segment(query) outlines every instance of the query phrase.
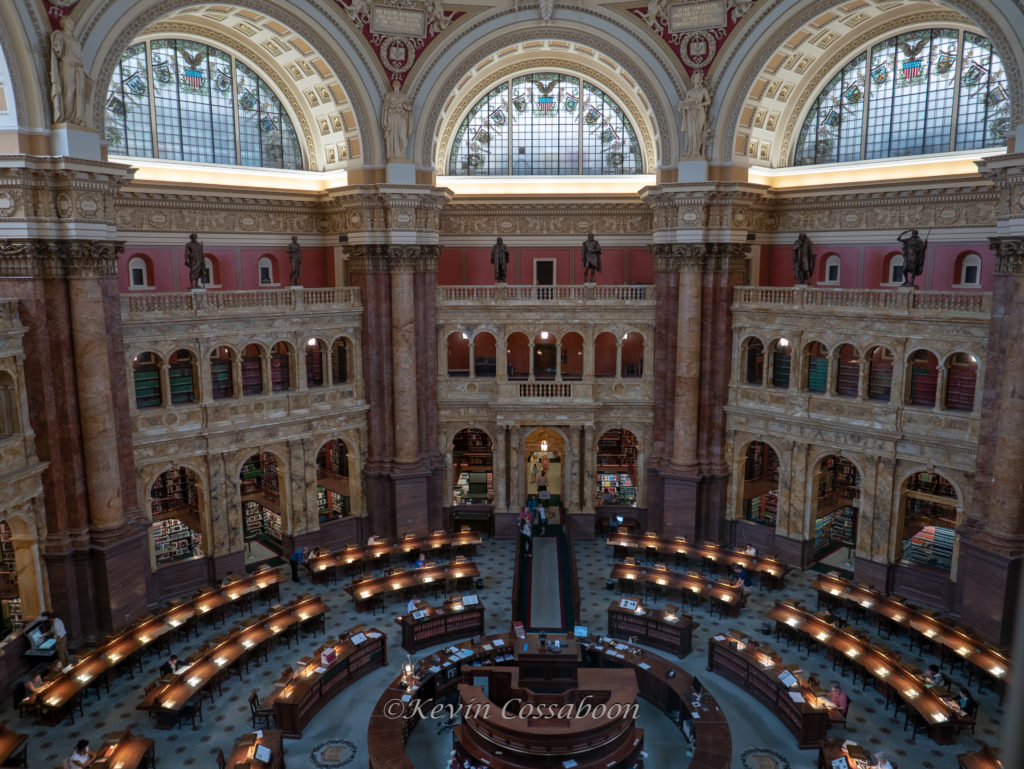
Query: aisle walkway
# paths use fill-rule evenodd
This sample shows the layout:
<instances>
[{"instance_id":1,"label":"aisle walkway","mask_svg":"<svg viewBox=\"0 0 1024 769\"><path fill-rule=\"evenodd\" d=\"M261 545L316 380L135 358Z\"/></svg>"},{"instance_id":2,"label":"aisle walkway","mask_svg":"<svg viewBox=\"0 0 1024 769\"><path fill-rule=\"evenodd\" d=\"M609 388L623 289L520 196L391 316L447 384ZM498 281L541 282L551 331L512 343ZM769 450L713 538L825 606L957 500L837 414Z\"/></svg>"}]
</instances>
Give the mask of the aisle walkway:
<instances>
[{"instance_id":1,"label":"aisle walkway","mask_svg":"<svg viewBox=\"0 0 1024 769\"><path fill-rule=\"evenodd\" d=\"M533 540L534 556L527 561L532 561L531 576L529 586L529 630L561 630L563 620L561 583L559 570L558 547L558 538L550 536L545 537L535 536Z\"/></svg>"}]
</instances>

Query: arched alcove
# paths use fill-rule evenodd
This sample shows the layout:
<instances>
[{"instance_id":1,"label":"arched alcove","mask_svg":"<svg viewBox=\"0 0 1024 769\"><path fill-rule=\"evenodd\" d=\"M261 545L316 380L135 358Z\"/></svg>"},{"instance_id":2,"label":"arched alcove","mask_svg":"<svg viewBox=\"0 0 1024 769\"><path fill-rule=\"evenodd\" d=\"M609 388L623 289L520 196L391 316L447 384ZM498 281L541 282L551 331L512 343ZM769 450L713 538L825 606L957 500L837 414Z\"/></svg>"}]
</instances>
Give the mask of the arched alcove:
<instances>
[{"instance_id":1,"label":"arched alcove","mask_svg":"<svg viewBox=\"0 0 1024 769\"><path fill-rule=\"evenodd\" d=\"M548 511L548 523L559 523L558 511L562 506L562 501L566 491L564 485L567 471L565 439L559 431L548 428L539 428L529 433L524 440L524 470L525 492L528 506L533 499L533 505L543 503Z\"/></svg>"},{"instance_id":2,"label":"arched alcove","mask_svg":"<svg viewBox=\"0 0 1024 769\"><path fill-rule=\"evenodd\" d=\"M621 364L620 377L642 377L644 370L644 338L642 334L633 331L624 333L621 342Z\"/></svg>"},{"instance_id":3,"label":"arched alcove","mask_svg":"<svg viewBox=\"0 0 1024 769\"><path fill-rule=\"evenodd\" d=\"M192 350L180 349L170 355L169 363L170 400L172 404L182 404L195 402L197 395L195 384L196 378L196 360Z\"/></svg>"},{"instance_id":4,"label":"arched alcove","mask_svg":"<svg viewBox=\"0 0 1024 769\"><path fill-rule=\"evenodd\" d=\"M889 401L891 397L891 392L894 364L894 356L890 350L882 346L878 346L871 349L867 357L867 362L869 367L868 376L868 398L872 400Z\"/></svg>"},{"instance_id":5,"label":"arched alcove","mask_svg":"<svg viewBox=\"0 0 1024 769\"><path fill-rule=\"evenodd\" d=\"M778 455L770 445L761 441L752 441L747 447L743 455L742 482L740 495L741 505L740 513L743 519L765 526L775 527L778 513L779 465Z\"/></svg>"},{"instance_id":6,"label":"arched alcove","mask_svg":"<svg viewBox=\"0 0 1024 769\"><path fill-rule=\"evenodd\" d=\"M209 358L212 398L216 400L234 397L235 393L234 370L234 361L235 353L231 348L224 346L219 346L212 351Z\"/></svg>"},{"instance_id":7,"label":"arched alcove","mask_svg":"<svg viewBox=\"0 0 1024 769\"><path fill-rule=\"evenodd\" d=\"M581 334L576 332L570 332L563 335L561 342L561 376L563 380L577 381L582 379L583 373L583 338Z\"/></svg>"},{"instance_id":8,"label":"arched alcove","mask_svg":"<svg viewBox=\"0 0 1024 769\"><path fill-rule=\"evenodd\" d=\"M836 356L835 392L837 396L850 397L857 397L859 390L860 366L859 352L853 344L843 344L837 349Z\"/></svg>"},{"instance_id":9,"label":"arched alcove","mask_svg":"<svg viewBox=\"0 0 1024 769\"><path fill-rule=\"evenodd\" d=\"M240 494L243 522L243 534L246 545L246 563L257 563L282 554L282 513L286 501L283 496L283 477L278 458L275 454L263 451L249 457L239 471Z\"/></svg>"},{"instance_id":10,"label":"arched alcove","mask_svg":"<svg viewBox=\"0 0 1024 769\"><path fill-rule=\"evenodd\" d=\"M454 485L452 492L452 504L491 504L494 499L494 481L493 450L491 438L486 432L476 428L464 428L455 434L451 445Z\"/></svg>"},{"instance_id":11,"label":"arched alcove","mask_svg":"<svg viewBox=\"0 0 1024 769\"><path fill-rule=\"evenodd\" d=\"M456 331L449 334L447 338L447 373L449 377L469 377L469 358L470 350L469 335L464 331Z\"/></svg>"},{"instance_id":12,"label":"arched alcove","mask_svg":"<svg viewBox=\"0 0 1024 769\"><path fill-rule=\"evenodd\" d=\"M840 455L827 455L816 464L811 486L813 523L814 560L820 561L825 559L838 549L844 547L851 548L847 555L841 556L844 565L852 565L852 559L848 556L856 546L856 538L860 500L860 473L854 464Z\"/></svg>"},{"instance_id":13,"label":"arched alcove","mask_svg":"<svg viewBox=\"0 0 1024 769\"><path fill-rule=\"evenodd\" d=\"M928 350L919 349L911 352L907 359L906 370L907 389L905 402L909 405L928 407L934 407L936 403L938 380L938 359L935 354Z\"/></svg>"},{"instance_id":14,"label":"arched alcove","mask_svg":"<svg viewBox=\"0 0 1024 769\"><path fill-rule=\"evenodd\" d=\"M161 358L153 352L142 352L134 357L132 363L132 370L136 409L156 408L162 406L164 401L160 375Z\"/></svg>"},{"instance_id":15,"label":"arched alcove","mask_svg":"<svg viewBox=\"0 0 1024 769\"><path fill-rule=\"evenodd\" d=\"M606 331L597 335L594 342L594 377L614 377L616 373L616 361L617 339L614 333Z\"/></svg>"},{"instance_id":16,"label":"arched alcove","mask_svg":"<svg viewBox=\"0 0 1024 769\"><path fill-rule=\"evenodd\" d=\"M762 385L764 381L765 349L761 340L753 336L744 342L742 359L743 383L751 385Z\"/></svg>"},{"instance_id":17,"label":"arched alcove","mask_svg":"<svg viewBox=\"0 0 1024 769\"><path fill-rule=\"evenodd\" d=\"M528 378L530 370L529 349L529 340L525 333L515 332L508 336L506 343L507 369L507 376L509 380L524 380Z\"/></svg>"},{"instance_id":18,"label":"arched alcove","mask_svg":"<svg viewBox=\"0 0 1024 769\"><path fill-rule=\"evenodd\" d=\"M264 388L262 362L263 350L258 344L248 344L243 349L240 363L242 396L259 395L263 393Z\"/></svg>"},{"instance_id":19,"label":"arched alcove","mask_svg":"<svg viewBox=\"0 0 1024 769\"><path fill-rule=\"evenodd\" d=\"M897 556L904 564L934 567L945 570L952 570L956 529L960 522L961 499L956 487L946 478L932 471L916 472L906 480L901 488L900 521L900 544Z\"/></svg>"},{"instance_id":20,"label":"arched alcove","mask_svg":"<svg viewBox=\"0 0 1024 769\"><path fill-rule=\"evenodd\" d=\"M306 388L320 387L325 385L327 369L325 365L325 341L310 336L304 348L306 372Z\"/></svg>"},{"instance_id":21,"label":"arched alcove","mask_svg":"<svg viewBox=\"0 0 1024 769\"><path fill-rule=\"evenodd\" d=\"M594 503L605 505L627 505L635 507L640 479L638 473L638 440L634 433L624 428L614 428L603 433L598 439L596 469L597 485Z\"/></svg>"},{"instance_id":22,"label":"arched alcove","mask_svg":"<svg viewBox=\"0 0 1024 769\"><path fill-rule=\"evenodd\" d=\"M825 393L827 388L828 356L828 348L820 342L814 341L805 347L806 363L806 370L805 389L810 392Z\"/></svg>"},{"instance_id":23,"label":"arched alcove","mask_svg":"<svg viewBox=\"0 0 1024 769\"><path fill-rule=\"evenodd\" d=\"M161 472L150 488L151 535L156 568L203 556L203 497L201 493L199 475L185 466Z\"/></svg>"},{"instance_id":24,"label":"arched alcove","mask_svg":"<svg viewBox=\"0 0 1024 769\"><path fill-rule=\"evenodd\" d=\"M347 444L341 439L332 439L324 444L319 450L316 457L318 518L321 524L333 520L352 515L350 465L349 461L350 453Z\"/></svg>"}]
</instances>

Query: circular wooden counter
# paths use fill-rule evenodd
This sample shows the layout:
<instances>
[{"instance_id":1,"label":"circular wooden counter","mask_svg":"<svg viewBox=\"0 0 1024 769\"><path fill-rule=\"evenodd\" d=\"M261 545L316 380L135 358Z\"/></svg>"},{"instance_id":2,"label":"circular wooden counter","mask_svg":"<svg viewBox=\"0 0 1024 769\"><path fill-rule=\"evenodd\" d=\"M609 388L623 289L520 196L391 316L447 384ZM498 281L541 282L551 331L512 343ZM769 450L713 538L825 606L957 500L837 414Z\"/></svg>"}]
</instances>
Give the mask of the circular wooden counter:
<instances>
[{"instance_id":1,"label":"circular wooden counter","mask_svg":"<svg viewBox=\"0 0 1024 769\"><path fill-rule=\"evenodd\" d=\"M483 637L476 645L468 642L449 647L420 661L421 674L418 689L409 693L402 687L398 676L383 692L370 718L367 738L370 769L415 769L405 750L405 744L411 731L423 716L442 718L447 711L430 712L436 701L456 692L459 683L472 684L473 662L483 665L505 665L511 663L514 635L508 633ZM629 647L612 639L592 640L584 649L585 667L632 668L635 672L640 695L681 725L680 712L685 718L693 708L685 696L692 686L692 675L658 655L646 651L638 655ZM696 738L696 751L689 764L692 769L729 769L732 754L731 737L725 714L706 690L702 695L699 717L693 721ZM668 678L669 671L674 671L674 677Z\"/></svg>"}]
</instances>

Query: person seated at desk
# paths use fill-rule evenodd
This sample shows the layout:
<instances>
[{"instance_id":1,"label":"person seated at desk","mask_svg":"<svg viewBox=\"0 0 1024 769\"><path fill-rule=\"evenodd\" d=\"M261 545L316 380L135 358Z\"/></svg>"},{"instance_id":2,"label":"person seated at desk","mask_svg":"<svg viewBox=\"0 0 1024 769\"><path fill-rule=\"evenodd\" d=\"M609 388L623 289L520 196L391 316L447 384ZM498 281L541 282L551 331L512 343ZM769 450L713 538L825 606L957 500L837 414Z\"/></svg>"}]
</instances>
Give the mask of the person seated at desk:
<instances>
[{"instance_id":1,"label":"person seated at desk","mask_svg":"<svg viewBox=\"0 0 1024 769\"><path fill-rule=\"evenodd\" d=\"M928 667L928 672L924 674L923 679L926 685L934 687L946 688L949 684L949 680L939 669L938 665L932 664Z\"/></svg>"},{"instance_id":2,"label":"person seated at desk","mask_svg":"<svg viewBox=\"0 0 1024 769\"><path fill-rule=\"evenodd\" d=\"M421 551L413 565L414 568L421 568L425 566L427 562L425 554Z\"/></svg>"},{"instance_id":3,"label":"person seated at desk","mask_svg":"<svg viewBox=\"0 0 1024 769\"><path fill-rule=\"evenodd\" d=\"M828 701L837 709L845 715L849 706L849 700L847 695L842 689L838 681L832 681L830 684L830 689L828 693Z\"/></svg>"},{"instance_id":4,"label":"person seated at desk","mask_svg":"<svg viewBox=\"0 0 1024 769\"><path fill-rule=\"evenodd\" d=\"M36 670L25 683L25 688L26 694L23 701L29 704L35 702L37 694L45 685L43 681L42 675Z\"/></svg>"},{"instance_id":5,"label":"person seated at desk","mask_svg":"<svg viewBox=\"0 0 1024 769\"><path fill-rule=\"evenodd\" d=\"M407 606L407 614L411 615L415 611L418 609L418 604L417 599L413 598L408 601Z\"/></svg>"},{"instance_id":6,"label":"person seated at desk","mask_svg":"<svg viewBox=\"0 0 1024 769\"><path fill-rule=\"evenodd\" d=\"M745 607L748 598L751 592L752 582L752 578L742 564L737 563L733 565L732 586L740 588L742 598L741 607Z\"/></svg>"},{"instance_id":7,"label":"person seated at desk","mask_svg":"<svg viewBox=\"0 0 1024 769\"><path fill-rule=\"evenodd\" d=\"M825 612L823 619L830 625L836 628L843 628L847 623L835 614L830 609Z\"/></svg>"},{"instance_id":8,"label":"person seated at desk","mask_svg":"<svg viewBox=\"0 0 1024 769\"><path fill-rule=\"evenodd\" d=\"M745 554L750 555L756 557L757 555L757 550L752 544L748 543L745 548L742 552Z\"/></svg>"},{"instance_id":9,"label":"person seated at desk","mask_svg":"<svg viewBox=\"0 0 1024 769\"><path fill-rule=\"evenodd\" d=\"M602 499L602 504L609 505L614 504L615 500L615 496L614 493L610 487L606 487L604 491Z\"/></svg>"},{"instance_id":10,"label":"person seated at desk","mask_svg":"<svg viewBox=\"0 0 1024 769\"><path fill-rule=\"evenodd\" d=\"M960 687L956 699L956 705L967 717L973 719L976 715L978 707L978 703L971 695L965 687Z\"/></svg>"},{"instance_id":11,"label":"person seated at desk","mask_svg":"<svg viewBox=\"0 0 1024 769\"><path fill-rule=\"evenodd\" d=\"M66 766L70 769L89 766L96 759L96 753L89 749L89 742L85 738L78 741L74 751L66 762Z\"/></svg>"},{"instance_id":12,"label":"person seated at desk","mask_svg":"<svg viewBox=\"0 0 1024 769\"><path fill-rule=\"evenodd\" d=\"M176 673L186 665L180 661L177 655L172 654L167 661L162 664L159 668L159 672L162 677Z\"/></svg>"},{"instance_id":13,"label":"person seated at desk","mask_svg":"<svg viewBox=\"0 0 1024 769\"><path fill-rule=\"evenodd\" d=\"M894 765L889 761L883 753L879 752L874 755L875 765L878 769L895 769Z\"/></svg>"},{"instance_id":14,"label":"person seated at desk","mask_svg":"<svg viewBox=\"0 0 1024 769\"><path fill-rule=\"evenodd\" d=\"M372 546L381 543L381 539L375 535L371 534L367 541L367 546Z\"/></svg>"}]
</instances>

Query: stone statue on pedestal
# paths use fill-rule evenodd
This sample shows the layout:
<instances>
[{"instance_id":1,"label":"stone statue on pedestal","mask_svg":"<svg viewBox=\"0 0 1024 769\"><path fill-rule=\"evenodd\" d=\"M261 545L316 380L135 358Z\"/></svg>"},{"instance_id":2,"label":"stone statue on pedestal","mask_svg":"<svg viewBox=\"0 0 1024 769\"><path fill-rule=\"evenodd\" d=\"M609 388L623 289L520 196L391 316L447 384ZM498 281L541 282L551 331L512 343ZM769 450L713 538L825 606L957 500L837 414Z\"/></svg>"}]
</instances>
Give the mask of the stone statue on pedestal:
<instances>
[{"instance_id":1,"label":"stone statue on pedestal","mask_svg":"<svg viewBox=\"0 0 1024 769\"><path fill-rule=\"evenodd\" d=\"M65 16L61 19L60 28L50 34L51 51L50 60L51 94L54 123L85 124L85 97L86 79L80 44L74 36L74 20L69 16Z\"/></svg>"},{"instance_id":2,"label":"stone statue on pedestal","mask_svg":"<svg viewBox=\"0 0 1024 769\"><path fill-rule=\"evenodd\" d=\"M490 261L494 265L496 282L506 282L507 266L509 259L509 251L507 247L503 242L502 238L498 236L496 244L492 247L491 252Z\"/></svg>"},{"instance_id":3,"label":"stone statue on pedestal","mask_svg":"<svg viewBox=\"0 0 1024 769\"><path fill-rule=\"evenodd\" d=\"M799 284L806 284L811 280L814 269L816 255L812 241L805 233L800 233L793 246L794 280Z\"/></svg>"},{"instance_id":4,"label":"stone statue on pedestal","mask_svg":"<svg viewBox=\"0 0 1024 769\"><path fill-rule=\"evenodd\" d=\"M922 275L928 239L922 240L919 236L917 228L902 232L897 238L903 246L903 266L904 286L914 286L915 276Z\"/></svg>"},{"instance_id":5,"label":"stone statue on pedestal","mask_svg":"<svg viewBox=\"0 0 1024 769\"><path fill-rule=\"evenodd\" d=\"M587 240L582 243L582 262L584 270L584 282L593 282L595 279L595 272L601 272L601 248L599 242L594 238L593 233L589 233Z\"/></svg>"},{"instance_id":6,"label":"stone statue on pedestal","mask_svg":"<svg viewBox=\"0 0 1024 769\"><path fill-rule=\"evenodd\" d=\"M289 258L290 272L290 285L296 286L300 285L301 260L302 260L301 248L297 240L297 236L293 235L286 249Z\"/></svg>"},{"instance_id":7,"label":"stone statue on pedestal","mask_svg":"<svg viewBox=\"0 0 1024 769\"><path fill-rule=\"evenodd\" d=\"M199 288L204 281L205 273L205 259L203 245L198 239L196 233L192 233L188 242L185 248L185 264L189 272L189 276L190 288Z\"/></svg>"}]
</instances>

